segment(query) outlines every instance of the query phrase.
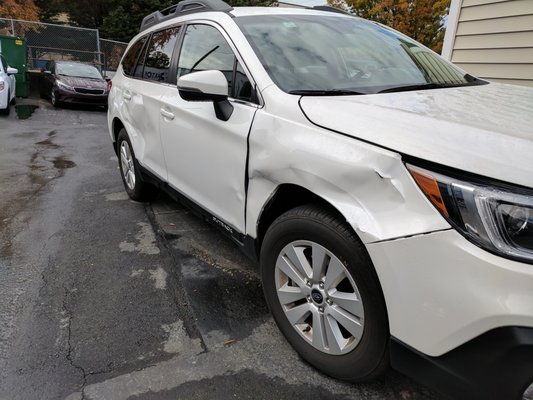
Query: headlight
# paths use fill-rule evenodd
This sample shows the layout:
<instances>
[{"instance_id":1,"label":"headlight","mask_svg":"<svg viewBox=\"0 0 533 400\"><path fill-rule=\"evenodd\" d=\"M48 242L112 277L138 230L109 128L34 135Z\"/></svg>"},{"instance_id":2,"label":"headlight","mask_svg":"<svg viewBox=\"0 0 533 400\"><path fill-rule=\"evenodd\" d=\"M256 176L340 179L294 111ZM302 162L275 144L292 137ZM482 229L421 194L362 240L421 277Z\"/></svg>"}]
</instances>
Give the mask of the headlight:
<instances>
[{"instance_id":1,"label":"headlight","mask_svg":"<svg viewBox=\"0 0 533 400\"><path fill-rule=\"evenodd\" d=\"M0 81L0 91L4 90L5 86L5 83L2 81Z\"/></svg>"},{"instance_id":2,"label":"headlight","mask_svg":"<svg viewBox=\"0 0 533 400\"><path fill-rule=\"evenodd\" d=\"M73 91L74 91L74 89L73 87L62 82L58 80L56 82L58 86L59 87L66 90Z\"/></svg>"},{"instance_id":3,"label":"headlight","mask_svg":"<svg viewBox=\"0 0 533 400\"><path fill-rule=\"evenodd\" d=\"M471 182L453 178L408 164L407 168L423 192L453 227L474 243L494 253L510 258L533 263L533 192L526 189L497 186L480 182Z\"/></svg>"}]
</instances>

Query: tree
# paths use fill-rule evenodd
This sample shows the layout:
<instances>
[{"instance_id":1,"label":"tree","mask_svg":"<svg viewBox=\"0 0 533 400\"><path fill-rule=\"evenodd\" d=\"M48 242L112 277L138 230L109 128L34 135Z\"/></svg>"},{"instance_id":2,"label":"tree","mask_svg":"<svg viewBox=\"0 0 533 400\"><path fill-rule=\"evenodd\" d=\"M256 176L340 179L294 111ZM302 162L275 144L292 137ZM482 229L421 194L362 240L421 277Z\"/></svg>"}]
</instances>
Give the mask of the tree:
<instances>
[{"instance_id":1,"label":"tree","mask_svg":"<svg viewBox=\"0 0 533 400\"><path fill-rule=\"evenodd\" d=\"M445 32L444 19L449 10L450 0L328 0L330 5L340 8L344 8L353 13L361 17L382 23L401 32L423 44L437 52L441 52Z\"/></svg>"},{"instance_id":2,"label":"tree","mask_svg":"<svg viewBox=\"0 0 533 400\"><path fill-rule=\"evenodd\" d=\"M126 42L136 35L143 19L147 15L155 11L164 9L177 3L179 0L119 0L111 2L104 0L77 0L79 1L67 3L75 3L68 9L71 20L81 26L96 28L100 29L102 37ZM233 6L267 6L275 4L275 0L228 0L228 3ZM91 12L93 15L92 20L88 20L87 15L89 9L78 5L85 2L103 3L103 7L93 7ZM84 11L85 15L78 13L78 8Z\"/></svg>"},{"instance_id":3,"label":"tree","mask_svg":"<svg viewBox=\"0 0 533 400\"><path fill-rule=\"evenodd\" d=\"M0 17L17 19L29 21L38 21L39 19L38 9L33 0L2 0L0 3ZM24 36L27 31L35 31L37 28L35 24L31 23L17 22L14 27L15 32L12 32L11 24L5 25L4 27L0 27L0 35L13 35Z\"/></svg>"},{"instance_id":4,"label":"tree","mask_svg":"<svg viewBox=\"0 0 533 400\"><path fill-rule=\"evenodd\" d=\"M29 2L37 4L33 19L40 17L43 22L56 22L54 17L61 13L66 13L70 23L77 26L96 29L100 30L101 37L127 42L137 34L143 18L154 11L162 10L179 2L179 0L117 0L113 1L103 0L0 0L0 4L7 3L21 3ZM270 6L276 4L276 0L225 0L232 6ZM0 5L0 15L5 13Z\"/></svg>"},{"instance_id":5,"label":"tree","mask_svg":"<svg viewBox=\"0 0 533 400\"><path fill-rule=\"evenodd\" d=\"M39 10L33 0L4 0L0 2L0 17L10 18L31 21L39 21Z\"/></svg>"},{"instance_id":6,"label":"tree","mask_svg":"<svg viewBox=\"0 0 533 400\"><path fill-rule=\"evenodd\" d=\"M111 2L107 0L63 0L62 3L63 10L67 13L71 22L79 26L89 28L97 29L102 25L104 17L110 12L116 2Z\"/></svg>"},{"instance_id":7,"label":"tree","mask_svg":"<svg viewBox=\"0 0 533 400\"><path fill-rule=\"evenodd\" d=\"M137 34L143 18L147 15L155 11L164 9L176 3L176 0L137 0L135 1L123 0L113 2L114 8L109 11L103 19L102 23L99 27L101 31L101 36L110 39L128 42L131 38Z\"/></svg>"},{"instance_id":8,"label":"tree","mask_svg":"<svg viewBox=\"0 0 533 400\"><path fill-rule=\"evenodd\" d=\"M64 12L65 7L62 0L33 0L39 9L39 17L41 22L50 23L58 23L56 17Z\"/></svg>"}]
</instances>

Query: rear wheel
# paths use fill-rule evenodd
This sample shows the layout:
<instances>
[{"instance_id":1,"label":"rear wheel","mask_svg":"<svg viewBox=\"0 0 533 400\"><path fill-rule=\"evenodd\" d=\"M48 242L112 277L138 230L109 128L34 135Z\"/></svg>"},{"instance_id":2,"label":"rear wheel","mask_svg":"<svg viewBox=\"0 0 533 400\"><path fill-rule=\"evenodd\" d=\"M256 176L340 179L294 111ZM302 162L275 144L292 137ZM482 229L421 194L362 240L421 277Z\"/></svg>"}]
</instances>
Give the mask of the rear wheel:
<instances>
[{"instance_id":1,"label":"rear wheel","mask_svg":"<svg viewBox=\"0 0 533 400\"><path fill-rule=\"evenodd\" d=\"M322 372L337 378L353 381L361 381L371 379L381 374L388 367L388 322L385 304L378 279L369 256L364 246L347 225L333 214L316 206L308 205L290 210L278 218L267 231L261 250L261 271L266 300L278 326L294 349L307 361Z\"/></svg>"},{"instance_id":2,"label":"rear wheel","mask_svg":"<svg viewBox=\"0 0 533 400\"><path fill-rule=\"evenodd\" d=\"M119 159L119 163L122 179L127 193L132 200L141 201L148 199L151 186L142 181L141 173L129 138L125 129L120 130L117 140L117 146Z\"/></svg>"}]
</instances>

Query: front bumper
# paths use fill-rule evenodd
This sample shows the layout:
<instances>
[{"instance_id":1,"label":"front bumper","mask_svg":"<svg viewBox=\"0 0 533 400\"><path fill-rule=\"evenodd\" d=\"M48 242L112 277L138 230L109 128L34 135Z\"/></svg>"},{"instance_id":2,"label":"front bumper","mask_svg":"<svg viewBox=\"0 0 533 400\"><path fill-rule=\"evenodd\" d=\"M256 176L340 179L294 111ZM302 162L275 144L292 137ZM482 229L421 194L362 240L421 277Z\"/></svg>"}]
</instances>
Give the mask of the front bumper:
<instances>
[{"instance_id":1,"label":"front bumper","mask_svg":"<svg viewBox=\"0 0 533 400\"><path fill-rule=\"evenodd\" d=\"M454 399L513 400L521 400L526 390L533 381L533 329L520 327L506 327L492 330L439 357L429 357L415 350L395 339L391 340L390 353L392 367Z\"/></svg>"},{"instance_id":2,"label":"front bumper","mask_svg":"<svg viewBox=\"0 0 533 400\"><path fill-rule=\"evenodd\" d=\"M393 367L458 399L521 399L524 391L533 381L533 265L510 260L491 254L468 241L454 229L366 245L381 282L388 311L391 340L391 362Z\"/></svg>"},{"instance_id":3,"label":"front bumper","mask_svg":"<svg viewBox=\"0 0 533 400\"><path fill-rule=\"evenodd\" d=\"M391 335L416 350L433 357L440 356L493 329L506 326L520 326L533 328L533 265L510 260L492 254L471 243L454 230L450 230L366 245L382 286L388 312Z\"/></svg>"},{"instance_id":4,"label":"front bumper","mask_svg":"<svg viewBox=\"0 0 533 400\"><path fill-rule=\"evenodd\" d=\"M108 94L98 95L85 94L63 90L58 88L56 92L56 97L58 101L65 103L74 104L80 104L100 106L107 106L108 102Z\"/></svg>"}]
</instances>

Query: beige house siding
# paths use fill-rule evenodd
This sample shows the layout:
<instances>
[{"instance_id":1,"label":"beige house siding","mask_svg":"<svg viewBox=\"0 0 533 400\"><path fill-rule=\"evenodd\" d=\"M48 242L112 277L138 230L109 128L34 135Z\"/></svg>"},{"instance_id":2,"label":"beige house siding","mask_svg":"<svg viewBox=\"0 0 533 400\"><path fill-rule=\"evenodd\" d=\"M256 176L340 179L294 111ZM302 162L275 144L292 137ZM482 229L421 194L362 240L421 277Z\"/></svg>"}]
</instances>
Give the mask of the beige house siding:
<instances>
[{"instance_id":1,"label":"beige house siding","mask_svg":"<svg viewBox=\"0 0 533 400\"><path fill-rule=\"evenodd\" d=\"M450 12L447 23L447 30L442 55L466 71L476 76L495 81L529 86L533 86L533 0L452 0Z\"/></svg>"}]
</instances>

